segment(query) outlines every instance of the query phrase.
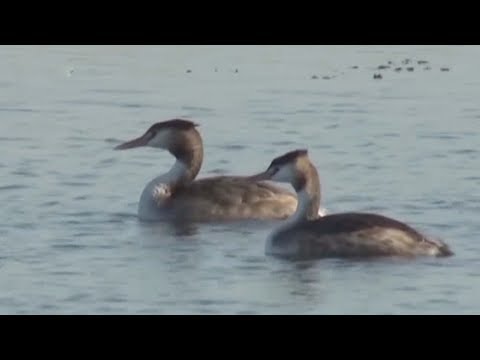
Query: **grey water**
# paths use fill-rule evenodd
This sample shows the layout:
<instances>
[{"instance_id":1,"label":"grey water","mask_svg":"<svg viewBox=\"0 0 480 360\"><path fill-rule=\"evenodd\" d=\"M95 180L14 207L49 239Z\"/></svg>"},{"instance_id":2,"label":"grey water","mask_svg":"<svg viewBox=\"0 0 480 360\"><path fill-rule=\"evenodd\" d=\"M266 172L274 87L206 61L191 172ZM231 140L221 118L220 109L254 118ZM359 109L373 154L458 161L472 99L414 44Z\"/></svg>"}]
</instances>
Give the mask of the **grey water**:
<instances>
[{"instance_id":1,"label":"grey water","mask_svg":"<svg viewBox=\"0 0 480 360\"><path fill-rule=\"evenodd\" d=\"M479 154L480 144L480 46L0 46L0 314L471 314L480 312L480 190ZM120 142L140 135L154 122L177 117L188 118L199 123L205 146L205 160L199 177L217 174L252 174L265 169L273 158L295 148L307 148L321 175L322 205L330 212L355 210L377 212L400 219L447 242L455 253L454 257L438 259L355 261L335 259L293 263L264 255L265 239L275 224L205 224L179 228L165 223L147 224L137 221L136 210L140 194L147 181L168 170L174 161L168 153L157 149L112 150Z\"/></svg>"}]
</instances>

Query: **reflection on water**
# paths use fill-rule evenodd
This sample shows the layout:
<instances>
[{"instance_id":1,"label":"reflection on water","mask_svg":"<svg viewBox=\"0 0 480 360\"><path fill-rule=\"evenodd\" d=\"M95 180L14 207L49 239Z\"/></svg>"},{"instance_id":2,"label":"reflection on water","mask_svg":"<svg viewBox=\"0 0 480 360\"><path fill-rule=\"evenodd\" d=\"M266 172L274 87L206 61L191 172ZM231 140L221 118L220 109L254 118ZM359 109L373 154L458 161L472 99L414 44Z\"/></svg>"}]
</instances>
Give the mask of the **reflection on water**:
<instances>
[{"instance_id":1,"label":"reflection on water","mask_svg":"<svg viewBox=\"0 0 480 360\"><path fill-rule=\"evenodd\" d=\"M142 231L145 231L146 235L153 236L156 234L162 234L162 236L169 235L174 237L178 240L187 239L185 238L191 237L198 234L200 225L195 223L190 223L185 221L165 220L166 221L152 222L142 222Z\"/></svg>"}]
</instances>

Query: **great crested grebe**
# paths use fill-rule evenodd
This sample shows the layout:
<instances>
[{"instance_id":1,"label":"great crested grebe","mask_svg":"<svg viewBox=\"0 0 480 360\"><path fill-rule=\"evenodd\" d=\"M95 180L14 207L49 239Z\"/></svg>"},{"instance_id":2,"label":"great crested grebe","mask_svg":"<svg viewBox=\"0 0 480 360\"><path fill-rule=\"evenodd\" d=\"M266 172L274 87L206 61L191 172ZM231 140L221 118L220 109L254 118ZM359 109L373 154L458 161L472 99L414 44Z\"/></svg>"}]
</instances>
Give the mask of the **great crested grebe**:
<instances>
[{"instance_id":1,"label":"great crested grebe","mask_svg":"<svg viewBox=\"0 0 480 360\"><path fill-rule=\"evenodd\" d=\"M115 149L121 150L144 146L166 149L177 159L170 171L151 180L144 189L141 195L138 207L138 215L141 220L151 221L167 219L194 221L238 220L248 220L252 219L271 220L284 219L294 213L297 205L297 199L294 193L267 182L253 180L245 176L217 176L194 180L199 172L203 161L203 147L201 135L196 128L199 124L186 120L174 119L154 124L140 137L117 146Z\"/></svg>"},{"instance_id":2,"label":"great crested grebe","mask_svg":"<svg viewBox=\"0 0 480 360\"><path fill-rule=\"evenodd\" d=\"M321 198L319 177L316 169L309 159L307 150L302 149L292 151L278 157L273 160L267 170L251 177L257 180L270 180L289 183L295 188L298 199L298 206L295 213L270 234L266 243L266 254L285 258L300 259L330 258L375 257L387 256L396 257L434 256L438 257L454 255L448 246L441 241L428 238L404 223L378 214L357 212L349 212L332 214L321 217L314 216L318 210Z\"/></svg>"}]
</instances>

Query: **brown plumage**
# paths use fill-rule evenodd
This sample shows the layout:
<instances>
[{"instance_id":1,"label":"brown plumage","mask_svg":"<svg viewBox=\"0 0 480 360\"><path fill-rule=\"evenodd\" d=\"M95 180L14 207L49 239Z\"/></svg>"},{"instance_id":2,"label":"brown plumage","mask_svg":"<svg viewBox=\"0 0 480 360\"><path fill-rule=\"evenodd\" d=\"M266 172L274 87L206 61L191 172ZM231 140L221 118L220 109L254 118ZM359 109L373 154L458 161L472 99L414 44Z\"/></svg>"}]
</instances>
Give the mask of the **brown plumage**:
<instances>
[{"instance_id":1,"label":"brown plumage","mask_svg":"<svg viewBox=\"0 0 480 360\"><path fill-rule=\"evenodd\" d=\"M286 254L285 257L306 259L311 258L343 257L348 258L391 256L413 257L418 256L435 256L440 257L454 255L449 247L441 241L428 238L404 223L391 218L376 214L366 213L349 212L345 213L330 214L312 221L301 222L278 233L274 240L273 247L282 248L287 247L289 242L297 242L298 246L295 254Z\"/></svg>"},{"instance_id":2,"label":"brown plumage","mask_svg":"<svg viewBox=\"0 0 480 360\"><path fill-rule=\"evenodd\" d=\"M157 177L148 183L142 193L139 204L139 217L144 220L159 220L167 218L173 218L178 220L201 221L265 219L283 219L294 213L297 203L296 194L270 183L256 181L248 177L236 176L217 176L204 178L196 180L203 161L203 142L196 123L181 119L173 119L152 125L141 137L119 145L115 148L120 150L143 146L150 146L167 150L176 158L177 162L168 173Z\"/></svg>"},{"instance_id":3,"label":"brown plumage","mask_svg":"<svg viewBox=\"0 0 480 360\"><path fill-rule=\"evenodd\" d=\"M428 238L410 226L400 221L379 214L355 212L338 213L319 217L311 217L320 207L320 182L317 170L310 160L306 150L295 150L274 159L266 171L254 176L257 180L264 179L291 183L297 192L298 206L294 215L288 219L269 235L266 246L266 253L281 257L297 259L305 259L335 257L369 257L392 256L410 257L421 256L450 256L454 254L445 243L439 240Z\"/></svg>"},{"instance_id":4,"label":"brown plumage","mask_svg":"<svg viewBox=\"0 0 480 360\"><path fill-rule=\"evenodd\" d=\"M262 220L273 219L285 219L295 211L297 204L296 196L287 190L265 182L253 182L244 177L226 176L218 176L195 180L185 186L178 186L165 204L165 209L173 210L178 218L199 221L212 220L227 220L258 219Z\"/></svg>"}]
</instances>

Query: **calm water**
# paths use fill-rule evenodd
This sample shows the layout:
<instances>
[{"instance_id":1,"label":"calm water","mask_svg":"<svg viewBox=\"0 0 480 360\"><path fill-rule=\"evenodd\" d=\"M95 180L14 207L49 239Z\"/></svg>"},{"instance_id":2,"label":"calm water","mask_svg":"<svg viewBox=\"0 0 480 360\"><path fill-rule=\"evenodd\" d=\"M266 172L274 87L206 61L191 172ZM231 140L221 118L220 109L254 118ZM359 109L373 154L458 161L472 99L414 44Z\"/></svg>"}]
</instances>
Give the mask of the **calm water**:
<instances>
[{"instance_id":1,"label":"calm water","mask_svg":"<svg viewBox=\"0 0 480 360\"><path fill-rule=\"evenodd\" d=\"M341 314L480 313L480 221L479 131L480 127L480 47L440 46L151 46L1 46L0 51L0 203L0 314L47 313L112 313ZM359 262L339 260L293 263L264 256L264 242L273 225L203 225L181 230L165 224L141 224L136 217L137 198L148 180L168 170L173 161L168 153L149 148L120 152L111 150L119 142L142 134L153 122L182 116L200 122L205 144L205 162L200 176L225 173L250 174L266 168L272 158L297 147L307 147L319 170L323 189L323 204L329 211L372 210L405 220L428 233L445 238L456 254L455 258ZM390 60L403 71L374 69ZM430 71L417 64L416 60L429 60ZM413 65L400 64L405 57L415 60ZM384 79L374 80L373 73L382 73Z\"/></svg>"}]
</instances>

